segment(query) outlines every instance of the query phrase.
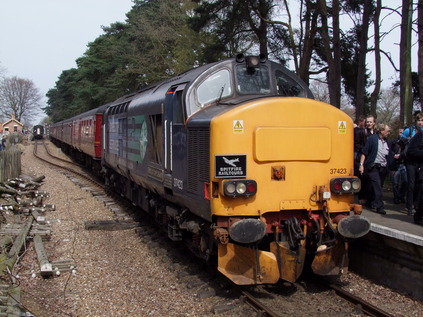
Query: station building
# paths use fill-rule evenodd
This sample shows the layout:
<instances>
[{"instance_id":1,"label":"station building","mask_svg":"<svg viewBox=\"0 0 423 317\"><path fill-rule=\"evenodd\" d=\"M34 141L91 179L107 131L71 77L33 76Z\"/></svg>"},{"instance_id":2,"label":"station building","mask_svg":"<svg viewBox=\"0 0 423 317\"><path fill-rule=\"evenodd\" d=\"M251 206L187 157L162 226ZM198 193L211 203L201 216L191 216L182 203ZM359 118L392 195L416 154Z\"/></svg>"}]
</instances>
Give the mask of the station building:
<instances>
[{"instance_id":1,"label":"station building","mask_svg":"<svg viewBox=\"0 0 423 317\"><path fill-rule=\"evenodd\" d=\"M12 118L7 121L1 124L1 130L0 132L4 134L15 133L21 133L23 132L24 124L20 122L16 119L14 114L12 114Z\"/></svg>"}]
</instances>

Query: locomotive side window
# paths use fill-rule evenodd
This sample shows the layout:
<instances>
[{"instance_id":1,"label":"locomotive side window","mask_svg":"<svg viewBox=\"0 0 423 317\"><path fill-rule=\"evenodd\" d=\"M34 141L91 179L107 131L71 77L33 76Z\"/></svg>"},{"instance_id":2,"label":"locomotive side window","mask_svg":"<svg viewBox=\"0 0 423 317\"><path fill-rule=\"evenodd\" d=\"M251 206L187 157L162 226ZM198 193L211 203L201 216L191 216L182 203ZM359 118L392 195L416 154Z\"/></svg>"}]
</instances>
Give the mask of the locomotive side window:
<instances>
[{"instance_id":1,"label":"locomotive side window","mask_svg":"<svg viewBox=\"0 0 423 317\"><path fill-rule=\"evenodd\" d=\"M217 100L232 95L232 86L230 78L230 73L227 69L223 69L213 74L204 81L197 89L197 98L202 107L212 102Z\"/></svg>"},{"instance_id":2,"label":"locomotive side window","mask_svg":"<svg viewBox=\"0 0 423 317\"><path fill-rule=\"evenodd\" d=\"M148 143L150 144L149 149L149 156L151 161L161 164L162 160L162 146L163 142L162 127L162 117L161 113L156 115L149 116L150 121L151 133L149 133L149 139Z\"/></svg>"},{"instance_id":3,"label":"locomotive side window","mask_svg":"<svg viewBox=\"0 0 423 317\"><path fill-rule=\"evenodd\" d=\"M279 70L276 70L275 75L276 75L277 93L278 95L287 96L300 96L305 97L308 95L307 94L297 82L286 74Z\"/></svg>"},{"instance_id":4,"label":"locomotive side window","mask_svg":"<svg viewBox=\"0 0 423 317\"><path fill-rule=\"evenodd\" d=\"M133 133L135 131L136 127L136 125L135 118L132 118L131 121L131 126Z\"/></svg>"},{"instance_id":5,"label":"locomotive side window","mask_svg":"<svg viewBox=\"0 0 423 317\"><path fill-rule=\"evenodd\" d=\"M183 107L182 106L182 96L183 90L175 91L173 103L174 101L173 110L173 123L176 124L183 124L185 120L184 111Z\"/></svg>"},{"instance_id":6,"label":"locomotive side window","mask_svg":"<svg viewBox=\"0 0 423 317\"><path fill-rule=\"evenodd\" d=\"M236 65L236 73L237 89L240 94L270 94L270 87L269 72L267 67L263 66L259 68L248 68L244 65Z\"/></svg>"},{"instance_id":7,"label":"locomotive side window","mask_svg":"<svg viewBox=\"0 0 423 317\"><path fill-rule=\"evenodd\" d=\"M118 131L119 135L125 135L126 133L126 118L120 118L118 122L119 122L119 126L118 129L119 129Z\"/></svg>"},{"instance_id":8,"label":"locomotive side window","mask_svg":"<svg viewBox=\"0 0 423 317\"><path fill-rule=\"evenodd\" d=\"M118 127L119 145L119 150L118 154L122 157L124 153L124 149L125 145L124 142L126 139L127 123L127 119L125 118L120 118L118 122Z\"/></svg>"}]
</instances>

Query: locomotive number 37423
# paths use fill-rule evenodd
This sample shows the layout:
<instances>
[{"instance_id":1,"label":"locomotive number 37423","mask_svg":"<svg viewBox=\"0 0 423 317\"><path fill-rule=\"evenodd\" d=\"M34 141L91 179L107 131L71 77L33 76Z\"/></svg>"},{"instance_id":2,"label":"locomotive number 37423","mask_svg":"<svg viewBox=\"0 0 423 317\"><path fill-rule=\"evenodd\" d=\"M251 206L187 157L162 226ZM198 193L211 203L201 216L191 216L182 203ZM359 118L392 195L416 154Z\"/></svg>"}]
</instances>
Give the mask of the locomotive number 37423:
<instances>
[{"instance_id":1,"label":"locomotive number 37423","mask_svg":"<svg viewBox=\"0 0 423 317\"><path fill-rule=\"evenodd\" d=\"M347 174L347 169L345 168L331 168L330 170L330 174Z\"/></svg>"}]
</instances>

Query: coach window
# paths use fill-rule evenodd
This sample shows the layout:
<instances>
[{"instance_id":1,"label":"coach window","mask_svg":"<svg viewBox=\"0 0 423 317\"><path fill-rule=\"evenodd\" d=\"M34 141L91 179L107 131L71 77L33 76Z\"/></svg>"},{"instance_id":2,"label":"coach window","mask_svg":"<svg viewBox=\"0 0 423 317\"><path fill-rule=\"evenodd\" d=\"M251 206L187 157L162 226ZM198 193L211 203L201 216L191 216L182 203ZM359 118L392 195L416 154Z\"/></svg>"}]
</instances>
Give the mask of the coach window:
<instances>
[{"instance_id":1,"label":"coach window","mask_svg":"<svg viewBox=\"0 0 423 317\"><path fill-rule=\"evenodd\" d=\"M230 79L230 73L228 69L223 69L211 75L198 86L197 91L197 97L200 107L205 107L204 106L220 99L232 95L232 87Z\"/></svg>"}]
</instances>

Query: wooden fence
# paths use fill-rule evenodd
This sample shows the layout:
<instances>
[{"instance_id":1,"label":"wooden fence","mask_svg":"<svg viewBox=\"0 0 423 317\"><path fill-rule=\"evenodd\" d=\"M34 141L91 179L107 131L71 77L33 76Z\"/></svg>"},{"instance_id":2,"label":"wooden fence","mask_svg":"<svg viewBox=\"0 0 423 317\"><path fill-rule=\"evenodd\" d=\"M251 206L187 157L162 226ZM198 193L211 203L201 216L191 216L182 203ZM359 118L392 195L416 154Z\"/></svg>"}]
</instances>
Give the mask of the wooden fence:
<instances>
[{"instance_id":1,"label":"wooden fence","mask_svg":"<svg viewBox=\"0 0 423 317\"><path fill-rule=\"evenodd\" d=\"M6 149L0 152L0 182L3 182L10 178L14 178L18 177L21 173L21 151L18 145L10 144L6 148Z\"/></svg>"}]
</instances>

